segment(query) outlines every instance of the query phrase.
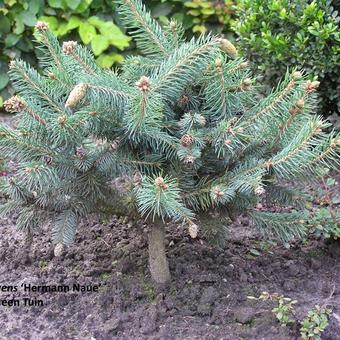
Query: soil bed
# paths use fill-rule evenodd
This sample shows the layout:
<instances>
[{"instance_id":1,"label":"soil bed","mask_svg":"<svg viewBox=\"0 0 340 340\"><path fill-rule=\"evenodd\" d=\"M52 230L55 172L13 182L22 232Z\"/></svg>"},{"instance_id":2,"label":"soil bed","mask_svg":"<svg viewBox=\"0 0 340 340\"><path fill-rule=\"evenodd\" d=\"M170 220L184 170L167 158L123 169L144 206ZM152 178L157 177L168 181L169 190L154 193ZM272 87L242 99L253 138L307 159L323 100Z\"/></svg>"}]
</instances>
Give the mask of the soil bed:
<instances>
[{"instance_id":1,"label":"soil bed","mask_svg":"<svg viewBox=\"0 0 340 340\"><path fill-rule=\"evenodd\" d=\"M189 238L186 230L171 225L167 231L168 255L173 276L170 289L165 292L158 292L153 289L147 267L146 227L141 223L125 224L115 219L106 224L94 219L81 227L75 243L65 250L60 257L55 258L48 231L36 236L29 257L25 251L23 235L16 230L11 220L5 218L1 221L0 248L0 285L18 286L18 292L0 292L0 299L27 297L43 301L43 306L0 306L0 334L7 339L145 339L298 339L298 328L281 328L271 311L273 303L249 300L246 296L257 296L263 291L278 293L299 300L296 307L298 319L302 319L315 304L329 303L333 311L327 331L323 334L322 339L340 339L340 246L338 242L328 245L312 240L306 245L297 244L289 249L262 241L244 219L233 225L225 249L210 246L205 240ZM66 292L23 292L21 287L26 284L41 286L61 285L71 287L76 284L92 287L99 285L98 292L80 292L71 290Z\"/></svg>"}]
</instances>

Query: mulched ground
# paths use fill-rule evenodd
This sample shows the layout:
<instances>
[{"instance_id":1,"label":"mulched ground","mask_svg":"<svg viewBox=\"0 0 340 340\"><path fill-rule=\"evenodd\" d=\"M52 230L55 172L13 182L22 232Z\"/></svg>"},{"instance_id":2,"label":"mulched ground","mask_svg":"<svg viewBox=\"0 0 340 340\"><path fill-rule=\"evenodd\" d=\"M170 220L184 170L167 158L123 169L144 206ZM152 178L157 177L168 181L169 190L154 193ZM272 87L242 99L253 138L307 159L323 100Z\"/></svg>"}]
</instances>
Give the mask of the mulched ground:
<instances>
[{"instance_id":1,"label":"mulched ground","mask_svg":"<svg viewBox=\"0 0 340 340\"><path fill-rule=\"evenodd\" d=\"M0 223L0 285L18 285L28 283L39 285L101 284L98 293L29 293L30 298L36 297L44 301L44 307L0 307L0 339L206 339L298 339L298 326L284 328L279 325L271 311L274 303L249 300L246 296L258 296L263 291L278 293L298 300L296 318L301 320L314 305L327 303L333 310L329 326L321 339L340 339L340 242L327 245L318 241L294 245L289 249L262 241L245 219L233 225L224 249L213 248L203 239L190 239L186 230L170 225L167 234L168 254L172 275L171 287L166 291L158 292L153 288L147 268L146 228L142 222L125 224L115 218L104 224L95 219L80 228L75 243L65 250L61 256L55 258L48 231L36 235L29 257L25 251L23 235L17 231L10 219L2 219ZM20 291L15 293L0 293L0 299L14 297L21 298L25 295Z\"/></svg>"}]
</instances>

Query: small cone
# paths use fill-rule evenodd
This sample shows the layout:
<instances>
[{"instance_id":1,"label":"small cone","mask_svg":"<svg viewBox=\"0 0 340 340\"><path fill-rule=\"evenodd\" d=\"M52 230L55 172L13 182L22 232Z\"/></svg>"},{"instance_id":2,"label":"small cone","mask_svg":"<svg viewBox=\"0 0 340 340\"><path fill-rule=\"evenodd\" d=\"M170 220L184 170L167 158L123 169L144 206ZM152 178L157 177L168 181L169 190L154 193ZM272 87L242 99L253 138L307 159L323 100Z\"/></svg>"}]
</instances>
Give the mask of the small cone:
<instances>
[{"instance_id":1,"label":"small cone","mask_svg":"<svg viewBox=\"0 0 340 340\"><path fill-rule=\"evenodd\" d=\"M237 57L238 53L237 49L236 48L229 40L225 39L221 39L221 46L220 46L222 51L223 51L229 56L234 59L235 58Z\"/></svg>"},{"instance_id":2,"label":"small cone","mask_svg":"<svg viewBox=\"0 0 340 340\"><path fill-rule=\"evenodd\" d=\"M69 96L65 104L65 107L67 107L71 108L77 105L78 102L85 96L87 88L86 84L81 83L77 85L76 85L69 95Z\"/></svg>"},{"instance_id":3,"label":"small cone","mask_svg":"<svg viewBox=\"0 0 340 340\"><path fill-rule=\"evenodd\" d=\"M193 142L193 137L191 135L185 134L187 135L183 135L180 140L181 145L185 147L190 146Z\"/></svg>"}]
</instances>

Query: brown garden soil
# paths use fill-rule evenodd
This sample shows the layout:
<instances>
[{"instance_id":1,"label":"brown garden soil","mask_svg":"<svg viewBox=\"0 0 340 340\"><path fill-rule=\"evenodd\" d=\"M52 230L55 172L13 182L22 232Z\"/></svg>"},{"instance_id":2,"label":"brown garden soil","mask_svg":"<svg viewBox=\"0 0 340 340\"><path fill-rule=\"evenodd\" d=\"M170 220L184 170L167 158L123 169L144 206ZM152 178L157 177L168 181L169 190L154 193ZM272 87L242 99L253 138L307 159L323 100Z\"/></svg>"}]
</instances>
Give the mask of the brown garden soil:
<instances>
[{"instance_id":1,"label":"brown garden soil","mask_svg":"<svg viewBox=\"0 0 340 340\"><path fill-rule=\"evenodd\" d=\"M125 223L115 218L108 223L100 223L96 218L80 227L75 243L64 250L61 256L55 257L48 232L42 232L35 237L29 256L25 250L23 233L16 231L11 219L1 219L0 250L0 285L15 285L19 287L17 293L0 293L0 299L28 297L42 299L45 305L34 307L0 307L0 339L277 339L298 339L298 324L285 328L280 326L271 310L275 303L250 300L246 296L258 296L263 291L278 293L298 300L296 307L296 318L301 320L315 304L326 304L333 309L329 326L321 339L340 339L340 244L335 242L327 245L318 240L294 244L289 248L262 241L245 218L232 225L225 248L221 249L211 246L203 239L190 239L185 229L171 225L167 231L167 246L172 278L170 288L159 292L153 288L147 268L146 226L141 223ZM23 294L20 287L23 283L37 285L47 285L100 284L99 292L35 293Z\"/></svg>"}]
</instances>

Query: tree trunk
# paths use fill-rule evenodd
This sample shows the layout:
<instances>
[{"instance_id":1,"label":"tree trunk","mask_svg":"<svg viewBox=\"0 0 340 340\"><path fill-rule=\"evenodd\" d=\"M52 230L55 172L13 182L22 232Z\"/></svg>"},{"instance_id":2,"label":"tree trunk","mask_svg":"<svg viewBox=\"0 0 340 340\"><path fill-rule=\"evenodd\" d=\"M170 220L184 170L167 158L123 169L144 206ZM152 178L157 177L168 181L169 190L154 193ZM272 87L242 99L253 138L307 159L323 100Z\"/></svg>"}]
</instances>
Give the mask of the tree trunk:
<instances>
[{"instance_id":1,"label":"tree trunk","mask_svg":"<svg viewBox=\"0 0 340 340\"><path fill-rule=\"evenodd\" d=\"M155 220L154 223L150 224L150 229L148 237L149 262L149 266L152 277L156 284L165 285L170 281L170 273L169 266L165 251L165 227L164 223L160 220Z\"/></svg>"}]
</instances>

